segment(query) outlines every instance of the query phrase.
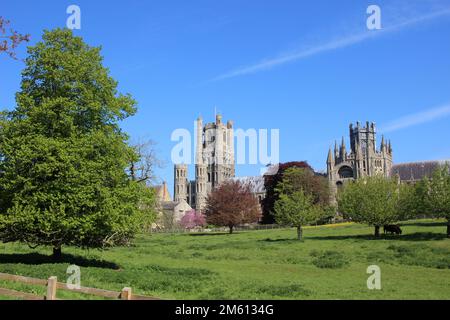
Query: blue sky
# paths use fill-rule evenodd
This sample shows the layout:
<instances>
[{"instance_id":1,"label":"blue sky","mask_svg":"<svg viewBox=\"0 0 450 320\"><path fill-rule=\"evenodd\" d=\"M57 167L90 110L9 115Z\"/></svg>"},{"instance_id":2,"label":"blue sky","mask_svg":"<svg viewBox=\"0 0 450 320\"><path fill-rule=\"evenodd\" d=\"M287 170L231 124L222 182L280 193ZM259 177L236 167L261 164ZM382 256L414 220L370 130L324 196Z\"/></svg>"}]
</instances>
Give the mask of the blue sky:
<instances>
[{"instance_id":1,"label":"blue sky","mask_svg":"<svg viewBox=\"0 0 450 320\"><path fill-rule=\"evenodd\" d=\"M133 139L150 138L157 142L157 152L167 165L157 173L172 186L173 166L170 159L171 150L175 143L170 140L172 131L178 128L193 130L193 122L200 113L207 122L213 121L215 105L225 120L233 119L237 128L280 129L280 161L306 160L317 170L324 170L328 148L343 136L347 139L349 122L373 120L392 142L395 163L412 161L450 158L450 0L423 1L349 1L135 1L9 1L0 5L0 15L11 20L15 29L32 35L32 44L40 39L43 30L66 26L66 8L73 3L81 7L81 29L74 32L91 45L103 47L102 53L113 77L119 81L120 91L131 93L139 103L138 114L121 124ZM10 60L3 56L0 60L0 108L14 108L14 94L19 88L22 62ZM382 31L369 31L366 26L367 6L375 4L381 7ZM257 175L261 165L237 166L237 175ZM19 57L25 57L25 51L19 50Z\"/></svg>"}]
</instances>

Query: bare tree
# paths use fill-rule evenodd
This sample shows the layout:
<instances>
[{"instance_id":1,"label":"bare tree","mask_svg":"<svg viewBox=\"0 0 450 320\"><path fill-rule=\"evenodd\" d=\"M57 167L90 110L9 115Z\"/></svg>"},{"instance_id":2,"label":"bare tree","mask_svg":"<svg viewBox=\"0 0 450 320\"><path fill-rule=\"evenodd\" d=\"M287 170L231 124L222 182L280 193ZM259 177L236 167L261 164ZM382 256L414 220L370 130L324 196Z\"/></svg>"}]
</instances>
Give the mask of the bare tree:
<instances>
[{"instance_id":1,"label":"bare tree","mask_svg":"<svg viewBox=\"0 0 450 320\"><path fill-rule=\"evenodd\" d=\"M132 144L135 154L130 156L129 165L128 171L130 176L133 181L142 182L148 184L154 183L157 179L155 172L155 168L162 168L164 165L163 161L158 158L155 148L156 143L152 140L148 139L150 140L140 141Z\"/></svg>"},{"instance_id":2,"label":"bare tree","mask_svg":"<svg viewBox=\"0 0 450 320\"><path fill-rule=\"evenodd\" d=\"M13 29L9 27L10 21L5 19L0 16L0 54L4 52L14 59L17 59L15 49L23 42L27 42L31 39L29 34L23 35L19 33Z\"/></svg>"}]
</instances>

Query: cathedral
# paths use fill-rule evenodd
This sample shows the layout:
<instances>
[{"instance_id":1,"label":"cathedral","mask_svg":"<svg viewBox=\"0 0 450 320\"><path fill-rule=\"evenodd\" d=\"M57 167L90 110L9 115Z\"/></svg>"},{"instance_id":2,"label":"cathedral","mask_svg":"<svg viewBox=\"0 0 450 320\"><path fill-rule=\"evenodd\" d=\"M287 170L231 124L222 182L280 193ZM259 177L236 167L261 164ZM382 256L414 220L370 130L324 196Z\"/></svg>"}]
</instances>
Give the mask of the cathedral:
<instances>
[{"instance_id":1,"label":"cathedral","mask_svg":"<svg viewBox=\"0 0 450 320\"><path fill-rule=\"evenodd\" d=\"M197 120L195 167L195 180L189 182L188 175L188 166L184 164L177 164L174 168L174 202L186 201L193 208L199 211L203 210L205 207L207 195L216 187L224 181L235 176L234 136L233 127L233 122L229 120L226 124L222 122L222 115L216 115L215 123L208 123L204 125L201 116Z\"/></svg>"},{"instance_id":2,"label":"cathedral","mask_svg":"<svg viewBox=\"0 0 450 320\"><path fill-rule=\"evenodd\" d=\"M386 142L383 136L379 150L377 147L376 138L376 127L374 123L366 122L366 126L362 126L358 121L356 125L350 124L349 136L350 138L350 149L348 153L343 137L340 147L335 142L334 153L330 147L327 160L327 175L332 193L334 199L339 187L343 185L346 181L356 179L367 176L381 175L385 177L390 177L393 165L392 146L390 141Z\"/></svg>"}]
</instances>

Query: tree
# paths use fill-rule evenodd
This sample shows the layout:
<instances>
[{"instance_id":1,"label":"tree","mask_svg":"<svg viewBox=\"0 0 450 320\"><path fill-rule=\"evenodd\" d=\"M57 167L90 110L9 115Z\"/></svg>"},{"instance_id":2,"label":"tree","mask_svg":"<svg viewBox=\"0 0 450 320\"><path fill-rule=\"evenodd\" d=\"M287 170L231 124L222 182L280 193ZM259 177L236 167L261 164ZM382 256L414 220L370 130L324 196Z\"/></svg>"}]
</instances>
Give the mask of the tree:
<instances>
[{"instance_id":1,"label":"tree","mask_svg":"<svg viewBox=\"0 0 450 320\"><path fill-rule=\"evenodd\" d=\"M447 237L450 238L450 173L448 165L440 167L436 169L430 179L425 178L423 182L425 191L424 199L424 207L428 209L430 213L434 216L441 217L447 219Z\"/></svg>"},{"instance_id":2,"label":"tree","mask_svg":"<svg viewBox=\"0 0 450 320\"><path fill-rule=\"evenodd\" d=\"M202 227L206 225L206 219L204 215L200 212L196 212L194 209L185 213L185 215L181 218L180 225L185 229L192 229L198 227Z\"/></svg>"},{"instance_id":3,"label":"tree","mask_svg":"<svg viewBox=\"0 0 450 320\"><path fill-rule=\"evenodd\" d=\"M271 175L264 175L264 184L266 191L266 197L262 200L263 211L262 224L273 224L275 221L274 215L273 215L275 203L279 198L276 190L278 183L282 181L284 172L290 168L303 168L308 169L312 172L314 171L307 162L301 161L303 162L292 162L282 163L278 165L278 169L276 173Z\"/></svg>"},{"instance_id":4,"label":"tree","mask_svg":"<svg viewBox=\"0 0 450 320\"><path fill-rule=\"evenodd\" d=\"M153 219L154 195L145 185L129 178L126 173L129 157L134 151L127 143L129 137L118 127L120 121L136 113L136 102L129 96L117 93L117 82L109 76L108 69L103 66L99 48L87 46L80 37L75 37L70 30L44 31L43 40L28 49L28 56L22 76L21 89L16 96L17 105L14 111L3 111L0 121L0 239L5 242L12 241L22 241L33 247L40 245L52 246L55 259L61 256L61 245L72 245L84 248L103 248L108 246L128 244L139 230Z\"/></svg>"},{"instance_id":5,"label":"tree","mask_svg":"<svg viewBox=\"0 0 450 320\"><path fill-rule=\"evenodd\" d=\"M280 193L279 198L275 204L275 218L277 223L283 225L289 225L297 228L297 232L298 240L302 240L303 236L302 227L311 223L318 221L323 215L323 211L320 205L314 204L314 197L310 194L305 193L302 189L301 191L296 191L290 194Z\"/></svg>"},{"instance_id":6,"label":"tree","mask_svg":"<svg viewBox=\"0 0 450 320\"><path fill-rule=\"evenodd\" d=\"M290 167L283 172L282 179L277 185L275 191L277 195L278 199L275 204L274 211L275 221L280 224L289 225L297 227L298 239L302 241L302 226L315 222L334 211L328 204L329 194L329 190L327 180L323 177L315 174L312 170L308 168Z\"/></svg>"},{"instance_id":7,"label":"tree","mask_svg":"<svg viewBox=\"0 0 450 320\"><path fill-rule=\"evenodd\" d=\"M256 197L252 194L250 185L239 181L228 180L220 185L208 195L206 203L206 208L205 212L207 223L210 224L229 227L230 233L231 235L233 232L233 228L238 225L248 223L257 223L261 216L261 207Z\"/></svg>"},{"instance_id":8,"label":"tree","mask_svg":"<svg viewBox=\"0 0 450 320\"><path fill-rule=\"evenodd\" d=\"M423 208L420 201L422 192L420 183L416 185L402 184L399 188L399 192L398 205L399 215L398 220L405 220L417 217L419 214L424 213Z\"/></svg>"},{"instance_id":9,"label":"tree","mask_svg":"<svg viewBox=\"0 0 450 320\"><path fill-rule=\"evenodd\" d=\"M311 170L307 168L291 167L284 171L281 181L277 185L275 189L277 194L292 194L295 192L302 190L307 194L311 195L314 204L327 205L330 197L329 185L327 179L324 177L316 174Z\"/></svg>"},{"instance_id":10,"label":"tree","mask_svg":"<svg viewBox=\"0 0 450 320\"><path fill-rule=\"evenodd\" d=\"M5 53L14 59L17 59L16 54L16 50L19 45L23 42L27 42L31 39L29 34L23 35L19 33L13 29L9 27L10 21L5 19L0 16L0 53Z\"/></svg>"},{"instance_id":11,"label":"tree","mask_svg":"<svg viewBox=\"0 0 450 320\"><path fill-rule=\"evenodd\" d=\"M375 237L379 237L380 233L380 227L398 220L400 216L399 203L399 198L401 186L395 179L391 179L380 176L374 176L372 177L367 177L345 184L343 189L338 194L338 205L339 211L349 217L355 222L366 223L375 227Z\"/></svg>"},{"instance_id":12,"label":"tree","mask_svg":"<svg viewBox=\"0 0 450 320\"><path fill-rule=\"evenodd\" d=\"M155 171L155 167L161 168L163 165L162 161L158 159L155 148L154 149L155 143L153 140L148 140L144 141L140 141L132 144L132 151L129 156L129 166L128 171L130 176L133 181L141 182L149 185L156 180Z\"/></svg>"}]
</instances>

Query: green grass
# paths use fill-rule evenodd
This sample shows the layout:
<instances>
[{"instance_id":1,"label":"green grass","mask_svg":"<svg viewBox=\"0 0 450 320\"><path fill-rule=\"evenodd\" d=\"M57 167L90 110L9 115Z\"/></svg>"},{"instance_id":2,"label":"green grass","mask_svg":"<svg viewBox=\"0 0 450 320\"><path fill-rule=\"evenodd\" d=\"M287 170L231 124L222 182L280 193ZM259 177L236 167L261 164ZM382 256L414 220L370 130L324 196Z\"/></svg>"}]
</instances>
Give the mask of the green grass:
<instances>
[{"instance_id":1,"label":"green grass","mask_svg":"<svg viewBox=\"0 0 450 320\"><path fill-rule=\"evenodd\" d=\"M450 299L450 240L445 238L445 222L434 220L417 220L404 223L402 236L387 236L377 240L372 238L373 228L355 224L306 228L304 232L305 239L301 242L297 241L295 229L240 232L232 235L222 234L140 235L133 246L128 248L121 247L103 251L85 251L75 248L63 248L64 262L55 264L49 258L50 248L32 250L21 244L0 244L0 272L43 278L56 275L61 282L67 278L66 269L71 263L81 266L81 285L119 291L126 286L131 286L134 292L169 299ZM380 266L382 274L382 291L367 290L367 267L374 264ZM0 281L0 286L43 294L45 288ZM89 299L94 297L60 291L59 298Z\"/></svg>"}]
</instances>

